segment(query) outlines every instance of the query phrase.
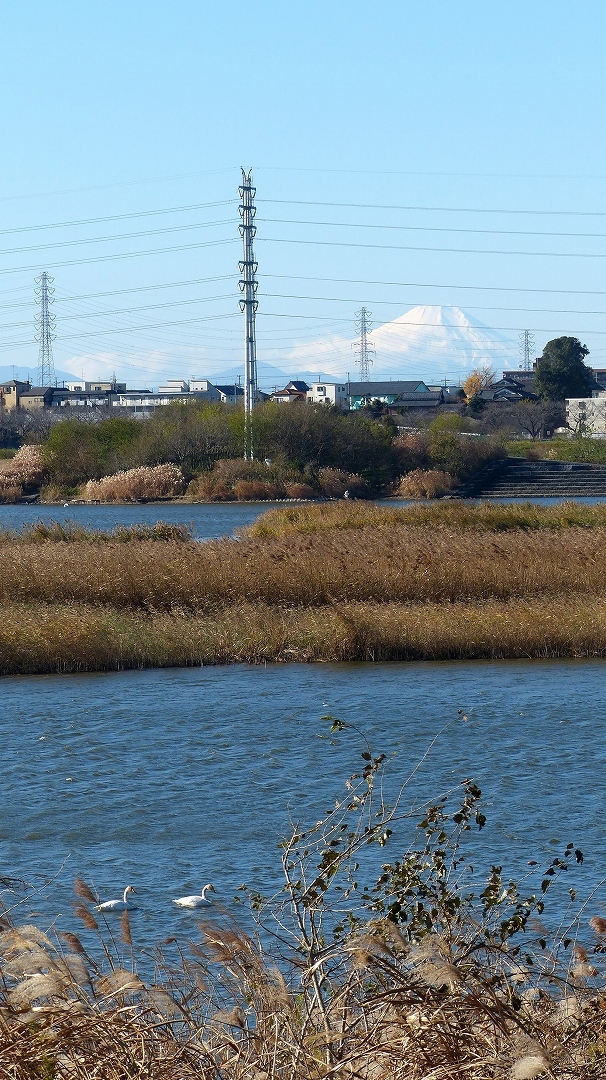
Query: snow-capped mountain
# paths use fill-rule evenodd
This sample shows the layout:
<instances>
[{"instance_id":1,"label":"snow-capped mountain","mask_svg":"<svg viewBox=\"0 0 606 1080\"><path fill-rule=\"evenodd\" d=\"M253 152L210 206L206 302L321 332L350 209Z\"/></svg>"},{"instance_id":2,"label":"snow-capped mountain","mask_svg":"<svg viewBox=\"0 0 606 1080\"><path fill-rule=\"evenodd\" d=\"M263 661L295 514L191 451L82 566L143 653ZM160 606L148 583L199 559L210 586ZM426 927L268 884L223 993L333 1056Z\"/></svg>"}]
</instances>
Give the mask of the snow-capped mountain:
<instances>
[{"instance_id":1,"label":"snow-capped mountain","mask_svg":"<svg viewBox=\"0 0 606 1080\"><path fill-rule=\"evenodd\" d=\"M375 348L370 373L371 379L384 375L416 376L430 382L463 377L476 367L488 363L499 372L504 368L518 367L519 356L514 331L509 337L482 324L457 307L417 306L390 322L377 327L368 335ZM315 342L316 355L323 369L338 377L344 377L345 340L333 338L329 341ZM349 346L350 355L345 362L354 379L355 358ZM306 348L307 360L314 347L308 344ZM292 360L296 359L298 350L293 350Z\"/></svg>"}]
</instances>

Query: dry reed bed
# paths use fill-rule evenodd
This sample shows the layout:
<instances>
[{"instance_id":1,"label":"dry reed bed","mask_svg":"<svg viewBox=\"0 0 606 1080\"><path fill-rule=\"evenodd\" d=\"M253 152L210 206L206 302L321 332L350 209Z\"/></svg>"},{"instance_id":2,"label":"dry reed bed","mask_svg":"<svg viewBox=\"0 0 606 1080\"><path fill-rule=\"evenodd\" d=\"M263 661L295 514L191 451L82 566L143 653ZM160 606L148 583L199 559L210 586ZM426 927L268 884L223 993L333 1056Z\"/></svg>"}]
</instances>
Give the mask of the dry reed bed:
<instances>
[{"instance_id":1,"label":"dry reed bed","mask_svg":"<svg viewBox=\"0 0 606 1080\"><path fill-rule=\"evenodd\" d=\"M506 951L490 940L470 956L469 941L433 934L412 949L396 925L370 926L337 947L325 949L324 965L331 967L330 990L320 1008L301 970L308 967L306 958L291 966L289 982L255 943L235 927L205 922L200 928L201 944L184 948L180 971L149 985L130 970L129 947L115 947L104 972L90 959L76 934L66 933L59 949L36 926L5 926L2 938L0 1005L0 1075L9 1080L123 1080L127 1077L158 1080L341 1080L533 1080L536 1076L562 1080L603 1080L606 1042L605 1001L582 972L591 966L582 948L567 973L556 960L552 985L546 972L539 994L520 961L508 961ZM122 940L132 941L129 923L123 921Z\"/></svg>"},{"instance_id":2,"label":"dry reed bed","mask_svg":"<svg viewBox=\"0 0 606 1080\"><path fill-rule=\"evenodd\" d=\"M455 530L505 531L518 530L565 529L575 525L587 528L606 527L606 505L592 505L569 501L547 506L530 503L510 504L487 502L476 504L459 500L409 506L404 508L355 500L318 505L293 506L271 509L242 531L244 535L257 538L270 537L280 538L297 533L307 533L337 529L384 528L401 525L440 527Z\"/></svg>"},{"instance_id":3,"label":"dry reed bed","mask_svg":"<svg viewBox=\"0 0 606 1080\"><path fill-rule=\"evenodd\" d=\"M15 542L0 545L0 602L42 600L51 603L82 601L119 607L158 609L183 607L204 612L244 602L307 607L354 601L415 603L502 600L530 596L606 595L604 564L606 528L493 533L425 528L399 525L387 530L371 528L293 535L283 540L271 539L199 543L141 541L134 544L111 542L95 545L62 542L37 545Z\"/></svg>"},{"instance_id":4,"label":"dry reed bed","mask_svg":"<svg viewBox=\"0 0 606 1080\"><path fill-rule=\"evenodd\" d=\"M568 598L564 601L557 598L446 605L433 604L415 605L349 603L314 609L283 609L261 605L240 605L209 615L157 613L151 614L88 605L4 604L0 609L0 675L61 673L212 664L282 662L434 660L580 657L606 657L606 600L592 597Z\"/></svg>"}]
</instances>

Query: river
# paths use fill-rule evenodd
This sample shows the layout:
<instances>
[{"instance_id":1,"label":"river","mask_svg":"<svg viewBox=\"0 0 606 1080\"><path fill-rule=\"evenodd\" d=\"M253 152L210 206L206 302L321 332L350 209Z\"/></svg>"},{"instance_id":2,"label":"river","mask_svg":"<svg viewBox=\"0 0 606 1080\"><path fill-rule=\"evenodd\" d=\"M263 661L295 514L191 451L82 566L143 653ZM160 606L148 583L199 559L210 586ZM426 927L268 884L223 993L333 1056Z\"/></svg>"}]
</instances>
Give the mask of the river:
<instances>
[{"instance_id":1,"label":"river","mask_svg":"<svg viewBox=\"0 0 606 1080\"><path fill-rule=\"evenodd\" d=\"M199 539L213 539L233 534L235 530L250 523L271 508L292 505L283 502L186 504L165 502L161 503L90 505L79 504L66 506L37 504L0 505L0 529L19 531L25 526L40 521L52 521L67 522L95 530L110 531L117 526L122 527L139 524L153 525L159 520L170 523L184 523L190 526L195 537ZM552 498L538 498L533 500L495 499L490 501L501 503L515 503L531 501L543 505L555 504L563 500ZM381 502L392 507L412 505L410 500L389 499ZM591 504L601 503L606 500L593 497L584 497L573 501Z\"/></svg>"},{"instance_id":2,"label":"river","mask_svg":"<svg viewBox=\"0 0 606 1080\"><path fill-rule=\"evenodd\" d=\"M212 882L224 907L238 915L233 895L243 882L266 894L281 886L278 841L288 830L290 818L310 824L329 808L348 774L361 766L362 739L351 729L330 736L329 713L357 726L375 751L387 754L387 793L392 796L413 768L423 760L404 798L411 806L473 777L484 791L488 822L482 834L469 834L469 855L477 868L497 861L514 877L528 873L528 860L551 861L571 841L585 852L584 864L567 872L583 896L602 879L606 831L604 784L606 757L604 686L606 662L599 661L352 664L176 669L60 677L10 677L2 680L2 875L19 877L42 890L37 894L3 889L4 903L18 905L17 914L60 929L77 928L71 909L71 883L77 873L94 885L102 899L118 897L127 884L134 884L139 909L133 916L134 932L148 942L195 928L195 914L179 912L170 901ZM378 861L399 857L414 831L410 825L375 855ZM443 732L423 759L436 733Z\"/></svg>"}]
</instances>

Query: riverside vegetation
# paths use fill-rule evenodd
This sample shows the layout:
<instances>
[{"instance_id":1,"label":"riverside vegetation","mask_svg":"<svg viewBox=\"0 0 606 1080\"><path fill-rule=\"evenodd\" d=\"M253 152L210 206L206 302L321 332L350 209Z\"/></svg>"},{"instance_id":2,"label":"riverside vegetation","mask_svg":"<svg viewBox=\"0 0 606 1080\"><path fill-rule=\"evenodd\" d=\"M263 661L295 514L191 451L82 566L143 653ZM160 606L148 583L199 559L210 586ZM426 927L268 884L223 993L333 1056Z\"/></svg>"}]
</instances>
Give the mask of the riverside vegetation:
<instances>
[{"instance_id":1,"label":"riverside vegetation","mask_svg":"<svg viewBox=\"0 0 606 1080\"><path fill-rule=\"evenodd\" d=\"M21 534L0 534L1 579L0 670L3 674L86 671L158 666L277 661L445 659L606 655L606 578L602 567L606 538L606 507L565 503L555 507L444 503L399 509L359 502L323 506L301 505L272 510L242 532L241 538L195 543L185 529L159 525L153 529L122 530L110 536L62 526L37 526Z\"/></svg>"},{"instance_id":2,"label":"riverside vegetation","mask_svg":"<svg viewBox=\"0 0 606 1080\"><path fill-rule=\"evenodd\" d=\"M254 461L242 461L243 411L212 404L170 404L148 419L117 416L102 420L62 419L54 424L41 443L23 446L10 458L0 460L0 502L18 502L24 497L39 497L42 502L62 502L66 499L107 502L184 498L190 501L206 501L341 498L347 490L351 496L372 497L379 493L396 493L403 479L414 473L408 485L414 496L427 497L442 493L489 461L506 453L496 438L471 439L464 434L465 423L460 416L449 414L435 418L425 430L399 436L392 417L374 418L360 413L346 414L326 406L265 404L253 412Z\"/></svg>"},{"instance_id":3,"label":"riverside vegetation","mask_svg":"<svg viewBox=\"0 0 606 1080\"><path fill-rule=\"evenodd\" d=\"M4 909L0 937L0 1072L13 1080L119 1080L133 1076L167 1080L468 1080L603 1080L606 1055L606 998L603 991L606 919L592 911L600 897L578 903L574 888L563 888L569 866L582 863L584 854L571 843L546 866L530 869L521 883L511 882L496 865L483 880L469 865L471 834L485 826L480 790L470 779L413 812L406 806L406 783L391 806L383 800L385 757L364 744L360 770L349 778L334 804L311 828L297 822L281 845L283 889L270 899L242 886L257 927L248 933L223 909L197 923L195 941L139 942L127 910L116 925L97 911L98 896L82 878L75 881L77 929L55 934L16 921L24 899L14 901L20 885L3 879ZM558 914L550 918L547 893L557 888ZM326 715L334 735L350 725Z\"/></svg>"}]
</instances>

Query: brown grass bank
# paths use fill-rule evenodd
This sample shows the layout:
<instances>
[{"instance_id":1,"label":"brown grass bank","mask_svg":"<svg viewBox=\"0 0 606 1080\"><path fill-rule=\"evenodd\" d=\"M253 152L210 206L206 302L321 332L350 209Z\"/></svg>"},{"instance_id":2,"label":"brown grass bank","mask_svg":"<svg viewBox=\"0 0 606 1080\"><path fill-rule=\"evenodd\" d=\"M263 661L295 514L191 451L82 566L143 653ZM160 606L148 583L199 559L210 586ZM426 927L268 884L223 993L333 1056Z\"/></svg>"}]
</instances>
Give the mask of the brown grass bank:
<instances>
[{"instance_id":1,"label":"brown grass bank","mask_svg":"<svg viewBox=\"0 0 606 1080\"><path fill-rule=\"evenodd\" d=\"M606 504L584 504L568 500L552 505L486 502L475 504L461 500L446 501L402 507L354 500L320 505L289 506L271 509L241 531L244 535L254 538L281 538L297 533L368 528L390 528L396 525L425 526L456 530L497 532L513 530L545 530L564 529L574 526L593 528L606 526Z\"/></svg>"},{"instance_id":2,"label":"brown grass bank","mask_svg":"<svg viewBox=\"0 0 606 1080\"><path fill-rule=\"evenodd\" d=\"M377 660L606 656L606 574L606 508L564 504L554 508L450 505L404 509L342 504L272 511L241 539L196 543L181 526L155 526L96 535L54 524L34 526L22 535L0 534L0 674L64 672L239 662Z\"/></svg>"},{"instance_id":3,"label":"brown grass bank","mask_svg":"<svg viewBox=\"0 0 606 1080\"><path fill-rule=\"evenodd\" d=\"M189 613L145 613L88 605L4 604L0 610L0 671L1 675L85 672L175 666L195 666L235 663L439 660L589 657L606 657L606 599L587 597L566 600L551 598L477 604L419 605L349 603L314 609L285 609L260 605L241 605L203 616Z\"/></svg>"},{"instance_id":4,"label":"brown grass bank","mask_svg":"<svg viewBox=\"0 0 606 1080\"><path fill-rule=\"evenodd\" d=\"M93 544L65 542L38 544L15 542L0 543L0 601L87 602L120 608L213 610L246 602L273 606L316 607L344 602L453 603L547 596L606 595L605 569L606 527L494 532L440 529L397 524L388 529L366 528L294 534L281 538L212 541L204 544L170 540L160 543L148 539L127 543L118 541Z\"/></svg>"}]
</instances>

